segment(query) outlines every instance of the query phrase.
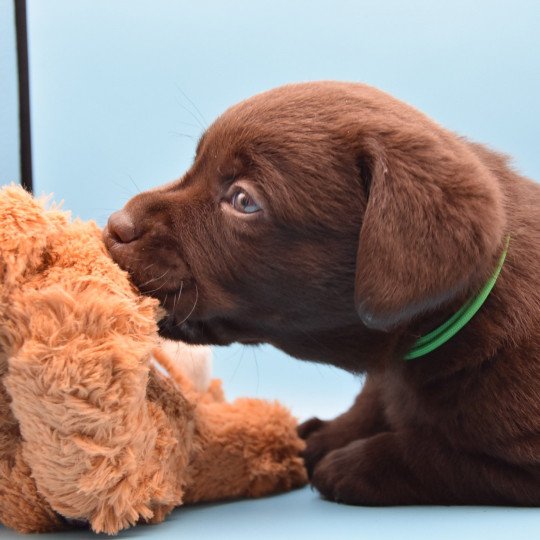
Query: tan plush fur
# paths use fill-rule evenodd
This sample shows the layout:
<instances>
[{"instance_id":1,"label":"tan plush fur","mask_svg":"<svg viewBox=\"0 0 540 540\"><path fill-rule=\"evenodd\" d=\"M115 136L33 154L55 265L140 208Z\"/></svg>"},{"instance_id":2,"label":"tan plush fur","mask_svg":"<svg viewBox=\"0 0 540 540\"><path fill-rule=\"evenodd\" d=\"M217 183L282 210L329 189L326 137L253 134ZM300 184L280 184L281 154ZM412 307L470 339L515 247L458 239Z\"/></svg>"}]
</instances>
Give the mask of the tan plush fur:
<instances>
[{"instance_id":1,"label":"tan plush fur","mask_svg":"<svg viewBox=\"0 0 540 540\"><path fill-rule=\"evenodd\" d=\"M73 520L88 522L94 531L113 534L140 521L160 522L172 508L186 502L262 495L303 485L307 479L299 454L303 446L296 434L294 420L280 404L248 399L225 403L218 380L203 390L200 381L193 385L168 355L159 349L156 331L157 301L137 295L126 275L106 254L97 225L70 220L68 215L54 208L48 210L18 187L0 189L0 523L23 533L64 529ZM171 376L152 366L151 353Z\"/></svg>"}]
</instances>

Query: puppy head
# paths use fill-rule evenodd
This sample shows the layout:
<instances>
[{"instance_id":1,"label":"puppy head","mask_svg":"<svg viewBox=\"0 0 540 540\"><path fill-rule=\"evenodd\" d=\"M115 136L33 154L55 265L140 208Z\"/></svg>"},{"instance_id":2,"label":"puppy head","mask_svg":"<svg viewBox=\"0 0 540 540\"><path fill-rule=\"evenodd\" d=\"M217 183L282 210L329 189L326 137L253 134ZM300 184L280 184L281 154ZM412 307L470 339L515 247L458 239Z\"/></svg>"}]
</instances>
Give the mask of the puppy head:
<instances>
[{"instance_id":1,"label":"puppy head","mask_svg":"<svg viewBox=\"0 0 540 540\"><path fill-rule=\"evenodd\" d=\"M160 324L163 335L196 343L269 342L291 352L288 343L302 341L306 350L312 335L353 326L386 330L403 324L454 299L484 275L496 253L502 235L503 223L500 196L495 180L464 143L407 106L367 86L335 83L312 83L284 87L256 96L226 111L201 138L192 168L178 181L134 197L119 214L113 215L103 236L115 260L129 271L142 292L158 297L169 314Z\"/></svg>"}]
</instances>

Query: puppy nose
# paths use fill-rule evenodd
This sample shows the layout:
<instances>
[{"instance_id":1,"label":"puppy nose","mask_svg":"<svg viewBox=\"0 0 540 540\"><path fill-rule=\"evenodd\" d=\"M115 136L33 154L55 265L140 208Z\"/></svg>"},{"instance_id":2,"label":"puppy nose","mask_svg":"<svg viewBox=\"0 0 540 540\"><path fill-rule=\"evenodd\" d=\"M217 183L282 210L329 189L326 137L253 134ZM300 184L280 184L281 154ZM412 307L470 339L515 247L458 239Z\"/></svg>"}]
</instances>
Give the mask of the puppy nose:
<instances>
[{"instance_id":1,"label":"puppy nose","mask_svg":"<svg viewBox=\"0 0 540 540\"><path fill-rule=\"evenodd\" d=\"M115 211L109 218L107 225L109 233L120 243L130 243L138 237L135 226L130 216L125 210Z\"/></svg>"}]
</instances>

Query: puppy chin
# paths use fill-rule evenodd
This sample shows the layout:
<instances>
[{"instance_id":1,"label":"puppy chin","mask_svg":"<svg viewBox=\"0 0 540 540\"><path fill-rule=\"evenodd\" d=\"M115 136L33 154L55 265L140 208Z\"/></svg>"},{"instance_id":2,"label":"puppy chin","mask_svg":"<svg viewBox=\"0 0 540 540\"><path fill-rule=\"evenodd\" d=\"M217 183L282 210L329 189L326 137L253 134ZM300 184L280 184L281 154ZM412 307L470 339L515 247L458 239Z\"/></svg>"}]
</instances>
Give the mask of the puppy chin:
<instances>
[{"instance_id":1,"label":"puppy chin","mask_svg":"<svg viewBox=\"0 0 540 540\"><path fill-rule=\"evenodd\" d=\"M248 345L258 345L264 342L264 340L246 335L237 328L223 321L214 321L211 323L206 321L188 320L181 322L177 322L174 316L169 314L158 322L159 335L164 338L175 341L181 341L188 344L197 345L218 345L222 346L229 345L236 342Z\"/></svg>"},{"instance_id":2,"label":"puppy chin","mask_svg":"<svg viewBox=\"0 0 540 540\"><path fill-rule=\"evenodd\" d=\"M189 320L179 323L171 316L167 316L158 322L159 335L166 339L177 341L181 341L188 344L197 345L226 345L231 344L233 340L217 333L206 323L199 321Z\"/></svg>"}]
</instances>

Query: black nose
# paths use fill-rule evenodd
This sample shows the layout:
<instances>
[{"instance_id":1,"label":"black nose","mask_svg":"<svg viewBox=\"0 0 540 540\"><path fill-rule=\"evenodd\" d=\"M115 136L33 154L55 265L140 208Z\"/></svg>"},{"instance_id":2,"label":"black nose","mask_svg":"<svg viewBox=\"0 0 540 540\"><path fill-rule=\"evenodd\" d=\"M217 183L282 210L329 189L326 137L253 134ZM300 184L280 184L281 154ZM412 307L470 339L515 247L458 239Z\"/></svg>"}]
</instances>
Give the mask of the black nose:
<instances>
[{"instance_id":1,"label":"black nose","mask_svg":"<svg viewBox=\"0 0 540 540\"><path fill-rule=\"evenodd\" d=\"M109 217L107 227L110 234L114 239L121 243L129 243L135 240L138 236L134 223L128 213L124 210L116 211Z\"/></svg>"}]
</instances>

